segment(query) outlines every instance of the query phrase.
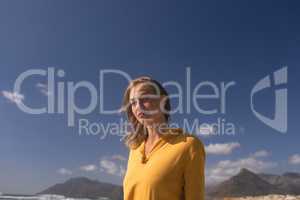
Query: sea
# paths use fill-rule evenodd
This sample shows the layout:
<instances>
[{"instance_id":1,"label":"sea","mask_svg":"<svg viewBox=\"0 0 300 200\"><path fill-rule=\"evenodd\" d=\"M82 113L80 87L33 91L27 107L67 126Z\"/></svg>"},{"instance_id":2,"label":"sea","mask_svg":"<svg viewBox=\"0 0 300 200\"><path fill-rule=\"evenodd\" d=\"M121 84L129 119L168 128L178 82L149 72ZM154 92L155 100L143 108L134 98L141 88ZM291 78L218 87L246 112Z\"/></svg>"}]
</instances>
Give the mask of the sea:
<instances>
[{"instance_id":1,"label":"sea","mask_svg":"<svg viewBox=\"0 0 300 200\"><path fill-rule=\"evenodd\" d=\"M33 196L28 195L24 196L18 195L1 195L0 193L0 200L90 200L92 199L84 198L71 198L60 195L47 194L39 195L31 195ZM106 197L100 197L96 200L110 200L110 198Z\"/></svg>"}]
</instances>

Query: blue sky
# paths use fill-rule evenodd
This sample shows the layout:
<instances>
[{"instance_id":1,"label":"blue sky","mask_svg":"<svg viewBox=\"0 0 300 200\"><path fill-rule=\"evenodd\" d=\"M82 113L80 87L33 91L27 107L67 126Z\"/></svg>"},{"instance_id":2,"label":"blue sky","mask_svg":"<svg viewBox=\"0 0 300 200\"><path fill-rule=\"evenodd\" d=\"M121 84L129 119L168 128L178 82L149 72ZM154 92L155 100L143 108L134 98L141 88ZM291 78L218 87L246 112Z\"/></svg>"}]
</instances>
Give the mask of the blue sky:
<instances>
[{"instance_id":1,"label":"blue sky","mask_svg":"<svg viewBox=\"0 0 300 200\"><path fill-rule=\"evenodd\" d=\"M0 191L12 193L35 193L51 185L75 176L85 176L107 182L121 184L122 179L120 175L126 165L127 150L118 136L112 135L102 140L92 135L79 136L77 127L67 127L67 114L51 114L31 115L23 112L9 99L15 80L22 72L32 69L45 69L52 67L65 70L65 77L58 80L65 83L70 82L89 81L99 90L99 71L105 69L117 69L127 73L133 78L143 75L149 75L162 82L175 81L185 85L187 66L191 68L191 88L203 81L210 81L218 85L232 81L237 84L230 89L226 98L226 114L217 114L209 116L200 114L193 108L191 113L173 114L172 120L179 123L184 118L191 120L198 119L202 122L214 122L219 116L235 124L237 128L236 135L200 137L210 152L207 156L207 179L220 179L225 177L215 171L235 171L241 165L259 171L277 173L288 171L300 172L300 158L298 126L299 122L299 87L297 81L300 76L298 53L300 49L299 3L295 1L177 1L69 1L14 1L2 0L0 4L0 92L0 121L1 125L0 142ZM284 66L288 66L288 132L283 134L265 125L254 116L250 108L250 91L259 80ZM117 108L121 103L122 94L128 83L118 75L105 78L104 95L105 108ZM38 84L46 84L46 78L37 76L27 81L22 90L23 102L34 107L46 106L47 98ZM274 92L269 90L259 96L256 102L257 109L272 117L274 106ZM80 117L105 124L119 121L122 115L104 115L96 111L84 116L76 115L75 124ZM89 102L88 93L82 89L75 101L84 108ZM213 100L203 104L210 108L217 107L219 102ZM226 154L219 153L223 151L229 150Z\"/></svg>"}]
</instances>

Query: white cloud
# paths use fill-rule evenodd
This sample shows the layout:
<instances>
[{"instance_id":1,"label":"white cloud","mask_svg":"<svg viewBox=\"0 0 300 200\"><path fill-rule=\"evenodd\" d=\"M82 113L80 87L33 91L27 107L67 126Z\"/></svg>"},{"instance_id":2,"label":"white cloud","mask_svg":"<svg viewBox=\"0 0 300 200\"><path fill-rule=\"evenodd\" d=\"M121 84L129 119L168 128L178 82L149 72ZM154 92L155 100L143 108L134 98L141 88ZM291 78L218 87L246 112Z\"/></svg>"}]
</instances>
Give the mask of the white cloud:
<instances>
[{"instance_id":1,"label":"white cloud","mask_svg":"<svg viewBox=\"0 0 300 200\"><path fill-rule=\"evenodd\" d=\"M270 153L268 151L264 150L260 150L256 152L251 156L256 157L266 157L270 155Z\"/></svg>"},{"instance_id":2,"label":"white cloud","mask_svg":"<svg viewBox=\"0 0 300 200\"><path fill-rule=\"evenodd\" d=\"M43 95L48 96L52 94L53 93L48 90L48 85L46 84L41 83L37 83L36 86Z\"/></svg>"},{"instance_id":3,"label":"white cloud","mask_svg":"<svg viewBox=\"0 0 300 200\"><path fill-rule=\"evenodd\" d=\"M103 157L100 161L100 171L101 171L108 174L118 176L124 176L126 170L125 169L125 163L126 159L123 156L119 155L114 155L110 157Z\"/></svg>"},{"instance_id":4,"label":"white cloud","mask_svg":"<svg viewBox=\"0 0 300 200\"><path fill-rule=\"evenodd\" d=\"M205 136L210 136L215 134L215 132L214 127L206 123L204 123L199 127L198 131L200 135Z\"/></svg>"},{"instance_id":5,"label":"white cloud","mask_svg":"<svg viewBox=\"0 0 300 200\"><path fill-rule=\"evenodd\" d=\"M24 99L25 98L24 95L20 94L21 93L6 91L2 91L1 94L7 99L11 102L16 104L20 104Z\"/></svg>"},{"instance_id":6,"label":"white cloud","mask_svg":"<svg viewBox=\"0 0 300 200\"><path fill-rule=\"evenodd\" d=\"M117 155L113 155L112 158L113 159L115 160L126 161L126 158L124 156L116 154Z\"/></svg>"},{"instance_id":7,"label":"white cloud","mask_svg":"<svg viewBox=\"0 0 300 200\"><path fill-rule=\"evenodd\" d=\"M290 156L288 160L289 163L292 164L296 165L300 164L300 154L295 154L291 156Z\"/></svg>"},{"instance_id":8,"label":"white cloud","mask_svg":"<svg viewBox=\"0 0 300 200\"><path fill-rule=\"evenodd\" d=\"M121 177L125 175L126 171L126 170L125 166L121 165L120 168L120 173L119 174Z\"/></svg>"},{"instance_id":9,"label":"white cloud","mask_svg":"<svg viewBox=\"0 0 300 200\"><path fill-rule=\"evenodd\" d=\"M89 164L91 165L85 165L80 167L80 168L82 171L91 172L97 170L97 166L95 165Z\"/></svg>"},{"instance_id":10,"label":"white cloud","mask_svg":"<svg viewBox=\"0 0 300 200\"><path fill-rule=\"evenodd\" d=\"M60 168L57 172L62 175L72 175L72 171L68 169L64 168Z\"/></svg>"},{"instance_id":11,"label":"white cloud","mask_svg":"<svg viewBox=\"0 0 300 200\"><path fill-rule=\"evenodd\" d=\"M208 185L210 185L218 183L227 179L237 174L241 169L242 168L246 168L256 173L258 173L262 172L267 169L274 168L277 164L277 163L269 161L260 160L252 155L248 157L235 160L226 160L220 161L215 165L209 168L206 172L206 181Z\"/></svg>"},{"instance_id":12,"label":"white cloud","mask_svg":"<svg viewBox=\"0 0 300 200\"><path fill-rule=\"evenodd\" d=\"M116 175L117 175L118 171L118 167L116 163L112 161L103 159L103 160L100 161L100 166L103 171L109 174Z\"/></svg>"},{"instance_id":13,"label":"white cloud","mask_svg":"<svg viewBox=\"0 0 300 200\"><path fill-rule=\"evenodd\" d=\"M205 147L205 150L207 154L223 155L227 155L232 153L233 150L240 147L240 144L236 142L231 142L233 143L224 143L210 144Z\"/></svg>"}]
</instances>

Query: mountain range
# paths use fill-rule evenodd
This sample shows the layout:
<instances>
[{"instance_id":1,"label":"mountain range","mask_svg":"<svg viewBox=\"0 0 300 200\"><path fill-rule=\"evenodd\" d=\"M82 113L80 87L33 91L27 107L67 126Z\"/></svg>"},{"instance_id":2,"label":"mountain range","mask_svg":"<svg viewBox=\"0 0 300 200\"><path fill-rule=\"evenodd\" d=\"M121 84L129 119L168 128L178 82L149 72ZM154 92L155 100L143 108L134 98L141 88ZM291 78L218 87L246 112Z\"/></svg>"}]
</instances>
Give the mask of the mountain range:
<instances>
[{"instance_id":1,"label":"mountain range","mask_svg":"<svg viewBox=\"0 0 300 200\"><path fill-rule=\"evenodd\" d=\"M264 173L255 173L243 167L238 174L230 178L211 188L207 188L206 193L206 199L219 199L225 197L232 197L255 196L273 194L283 194L300 195L300 173L288 172L281 175L277 175ZM105 183L83 177L72 178L63 183L57 184L37 194L54 194L63 195L67 197L98 199L101 197L106 197L112 200L123 200L123 191L122 186Z\"/></svg>"},{"instance_id":2,"label":"mountain range","mask_svg":"<svg viewBox=\"0 0 300 200\"><path fill-rule=\"evenodd\" d=\"M300 173L289 172L279 175L270 174L262 173L257 174L243 167L238 174L234 176L212 188L207 191L207 195L208 199L212 198L223 197L233 197L254 196L258 196L272 194L283 194L300 195Z\"/></svg>"},{"instance_id":3,"label":"mountain range","mask_svg":"<svg viewBox=\"0 0 300 200\"><path fill-rule=\"evenodd\" d=\"M85 177L79 177L77 178L72 178L63 183L57 184L48 188L45 190L38 193L39 194L51 194L62 195L67 197L76 198L80 198L99 199L100 197L104 197L108 198L112 200L122 200L123 198L123 193L122 186L106 183L100 182L96 180L92 180Z\"/></svg>"}]
</instances>

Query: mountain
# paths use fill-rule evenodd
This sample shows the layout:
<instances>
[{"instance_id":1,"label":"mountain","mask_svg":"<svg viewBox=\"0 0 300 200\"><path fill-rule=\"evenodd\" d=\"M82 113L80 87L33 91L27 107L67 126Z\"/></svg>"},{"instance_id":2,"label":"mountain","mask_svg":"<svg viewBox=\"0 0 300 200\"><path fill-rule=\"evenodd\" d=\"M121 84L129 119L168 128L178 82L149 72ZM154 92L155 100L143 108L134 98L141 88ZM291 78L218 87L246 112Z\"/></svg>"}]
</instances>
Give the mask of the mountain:
<instances>
[{"instance_id":1,"label":"mountain","mask_svg":"<svg viewBox=\"0 0 300 200\"><path fill-rule=\"evenodd\" d=\"M261 178L280 189L285 194L287 194L300 195L300 175L299 173L291 172L287 172L281 175L265 174L264 173L258 174Z\"/></svg>"},{"instance_id":2,"label":"mountain","mask_svg":"<svg viewBox=\"0 0 300 200\"><path fill-rule=\"evenodd\" d=\"M267 174L263 173L257 174L243 167L238 174L221 183L216 186L206 188L206 199L216 199L224 197L233 197L254 196L276 194L283 194L300 195L300 173L288 172L281 175ZM91 180L87 178L80 177L78 178L72 178L63 183L57 184L39 193L40 194L54 194L63 195L67 197L97 199L100 197L107 197L112 200L123 200L123 193L122 186L99 182L95 180Z\"/></svg>"},{"instance_id":3,"label":"mountain","mask_svg":"<svg viewBox=\"0 0 300 200\"><path fill-rule=\"evenodd\" d=\"M96 180L91 180L87 178L83 177L80 177L76 178L72 178L63 183L57 184L37 194L53 194L62 195L67 197L78 198L84 198L97 199L100 197L107 197L112 200L122 200L123 198L123 191L122 186L115 185L107 183L100 182Z\"/></svg>"},{"instance_id":4,"label":"mountain","mask_svg":"<svg viewBox=\"0 0 300 200\"><path fill-rule=\"evenodd\" d=\"M238 174L223 182L216 186L213 190L209 192L208 196L219 197L230 197L249 196L253 196L271 194L280 194L282 191L275 185L274 185L263 179L258 175L254 173L247 169L242 168Z\"/></svg>"}]
</instances>

